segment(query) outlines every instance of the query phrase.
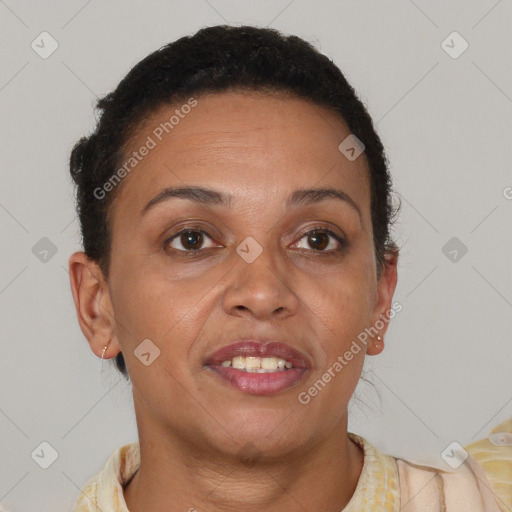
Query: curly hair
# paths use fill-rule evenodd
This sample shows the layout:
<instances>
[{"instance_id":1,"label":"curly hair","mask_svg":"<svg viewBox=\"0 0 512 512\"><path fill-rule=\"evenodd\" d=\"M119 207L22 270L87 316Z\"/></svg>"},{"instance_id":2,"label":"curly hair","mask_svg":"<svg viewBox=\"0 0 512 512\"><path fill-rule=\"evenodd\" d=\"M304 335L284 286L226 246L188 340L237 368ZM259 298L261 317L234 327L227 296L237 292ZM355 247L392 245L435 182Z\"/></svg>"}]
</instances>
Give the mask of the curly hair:
<instances>
[{"instance_id":1,"label":"curly hair","mask_svg":"<svg viewBox=\"0 0 512 512\"><path fill-rule=\"evenodd\" d=\"M390 235L390 229L399 210L393 206L391 178L383 145L373 126L372 119L353 88L333 61L316 50L311 44L296 36L283 34L274 29L240 26L219 25L203 28L193 35L183 37L156 50L137 63L120 82L114 91L97 100L96 109L99 113L95 128L89 136L80 138L73 148L70 157L70 173L76 186L75 197L84 251L91 260L97 262L105 278L108 280L111 242L110 207L119 187L114 188L99 200L95 191L111 178L121 164L125 147L144 119L166 104L176 103L194 95L232 90L291 93L339 114L350 130L365 145L364 154L369 172L371 203L371 215L377 270L379 277L386 261L386 254L399 250ZM124 356L120 352L114 360L118 370L128 378Z\"/></svg>"}]
</instances>

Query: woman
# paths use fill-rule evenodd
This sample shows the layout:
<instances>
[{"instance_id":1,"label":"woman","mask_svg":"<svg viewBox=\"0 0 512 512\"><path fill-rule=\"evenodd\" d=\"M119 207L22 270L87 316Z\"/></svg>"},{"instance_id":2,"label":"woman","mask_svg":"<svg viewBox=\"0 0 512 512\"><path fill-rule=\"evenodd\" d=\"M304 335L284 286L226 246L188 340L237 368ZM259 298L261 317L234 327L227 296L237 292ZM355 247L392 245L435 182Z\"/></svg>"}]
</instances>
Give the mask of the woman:
<instances>
[{"instance_id":1,"label":"woman","mask_svg":"<svg viewBox=\"0 0 512 512\"><path fill-rule=\"evenodd\" d=\"M304 41L265 28L220 26L207 28L157 50L135 66L113 92L98 102L101 113L95 132L77 143L71 155L71 173L77 186L77 204L85 250L70 257L71 285L80 327L97 357L112 359L132 383L139 442L123 446L112 455L101 473L85 484L74 511L274 511L449 510L500 511L512 506L508 485L500 487L511 466L507 436L487 465L454 450L453 457L462 459L456 470L421 467L378 452L367 440L347 431L347 406L360 377L365 356L382 352L385 333L396 306L392 300L397 281L398 250L389 233L395 214L385 153L367 112L338 68ZM481 458L488 445L476 444L472 451Z\"/></svg>"}]
</instances>

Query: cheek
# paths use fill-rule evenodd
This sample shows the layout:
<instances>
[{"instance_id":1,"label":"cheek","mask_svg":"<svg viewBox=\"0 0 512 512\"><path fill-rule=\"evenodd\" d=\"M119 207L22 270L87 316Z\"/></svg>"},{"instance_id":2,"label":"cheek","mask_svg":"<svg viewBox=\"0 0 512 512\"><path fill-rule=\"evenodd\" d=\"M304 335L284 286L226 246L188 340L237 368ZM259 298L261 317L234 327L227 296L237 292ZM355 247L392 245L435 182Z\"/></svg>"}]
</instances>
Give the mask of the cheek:
<instances>
[{"instance_id":1,"label":"cheek","mask_svg":"<svg viewBox=\"0 0 512 512\"><path fill-rule=\"evenodd\" d=\"M301 279L302 283L297 289L298 296L309 308L320 324L324 325L327 331L328 338L338 334L341 340L346 340L347 336L357 334L367 326L371 312L371 303L369 299L375 292L375 285L366 266L354 257L351 261L347 260L341 265L339 270L320 277L306 276Z\"/></svg>"},{"instance_id":2,"label":"cheek","mask_svg":"<svg viewBox=\"0 0 512 512\"><path fill-rule=\"evenodd\" d=\"M366 353L366 345L357 338L368 325L368 283L356 272L339 274L338 280L330 280L319 287L315 309L319 335L321 356L317 357L317 364L307 389L300 388L299 393L304 391L311 404L323 417L326 425L334 425L344 412L359 381Z\"/></svg>"},{"instance_id":3,"label":"cheek","mask_svg":"<svg viewBox=\"0 0 512 512\"><path fill-rule=\"evenodd\" d=\"M134 353L143 340L149 339L154 343L160 352L154 367L164 366L175 375L179 374L186 365L196 341L205 336L202 330L214 305L215 295L212 290L219 277L205 274L199 279L183 279L164 271L161 261L152 263L150 259L137 264L119 266L118 280L114 284L113 303L115 316L118 326L118 338L128 366L138 373L140 364Z\"/></svg>"}]
</instances>

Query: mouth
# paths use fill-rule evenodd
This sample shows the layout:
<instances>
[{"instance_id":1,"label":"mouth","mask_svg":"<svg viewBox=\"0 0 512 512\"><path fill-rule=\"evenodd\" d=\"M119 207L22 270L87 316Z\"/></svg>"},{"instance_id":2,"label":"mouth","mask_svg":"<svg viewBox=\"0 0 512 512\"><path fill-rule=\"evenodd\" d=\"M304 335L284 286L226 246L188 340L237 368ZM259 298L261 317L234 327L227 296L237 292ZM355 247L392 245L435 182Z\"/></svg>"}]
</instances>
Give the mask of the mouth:
<instances>
[{"instance_id":1,"label":"mouth","mask_svg":"<svg viewBox=\"0 0 512 512\"><path fill-rule=\"evenodd\" d=\"M271 395L282 392L298 384L304 377L310 366L308 358L300 352L283 343L275 341L242 340L226 346L218 350L206 359L204 365L227 384L243 392L256 395Z\"/></svg>"}]
</instances>

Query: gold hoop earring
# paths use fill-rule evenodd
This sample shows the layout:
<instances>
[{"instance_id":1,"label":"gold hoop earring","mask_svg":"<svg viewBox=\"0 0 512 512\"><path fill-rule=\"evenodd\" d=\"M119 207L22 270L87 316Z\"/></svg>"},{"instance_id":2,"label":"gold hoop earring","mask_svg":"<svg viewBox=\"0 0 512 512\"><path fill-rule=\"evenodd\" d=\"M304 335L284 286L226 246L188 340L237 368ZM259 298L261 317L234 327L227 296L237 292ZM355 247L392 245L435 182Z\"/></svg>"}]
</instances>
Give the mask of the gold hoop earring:
<instances>
[{"instance_id":1,"label":"gold hoop earring","mask_svg":"<svg viewBox=\"0 0 512 512\"><path fill-rule=\"evenodd\" d=\"M105 353L108 348L108 346L104 346L101 357L101 364L100 375L102 375L104 371L104 359Z\"/></svg>"}]
</instances>

